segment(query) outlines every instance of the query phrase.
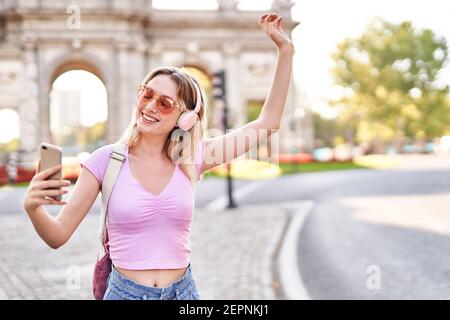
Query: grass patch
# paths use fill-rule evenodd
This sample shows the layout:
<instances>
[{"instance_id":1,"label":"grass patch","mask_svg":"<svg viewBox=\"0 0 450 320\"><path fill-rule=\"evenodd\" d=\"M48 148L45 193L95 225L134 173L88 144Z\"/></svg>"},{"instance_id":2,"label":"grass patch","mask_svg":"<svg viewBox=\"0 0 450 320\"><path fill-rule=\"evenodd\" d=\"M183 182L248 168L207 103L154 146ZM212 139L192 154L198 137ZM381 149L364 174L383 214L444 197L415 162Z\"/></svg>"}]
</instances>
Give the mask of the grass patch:
<instances>
[{"instance_id":1,"label":"grass patch","mask_svg":"<svg viewBox=\"0 0 450 320\"><path fill-rule=\"evenodd\" d=\"M315 172L330 171L344 170L359 169L367 169L371 167L355 163L350 161L349 161L347 162L328 162L324 163L320 162L305 163L297 164L279 164L280 170L281 168L282 175L288 174L301 173ZM204 173L204 179L215 178L224 178L224 176L213 171L209 171Z\"/></svg>"},{"instance_id":2,"label":"grass patch","mask_svg":"<svg viewBox=\"0 0 450 320\"><path fill-rule=\"evenodd\" d=\"M20 187L27 187L29 186L29 182L19 182L21 183L17 183L13 185L14 184L8 184L0 185L0 189L3 188Z\"/></svg>"},{"instance_id":3,"label":"grass patch","mask_svg":"<svg viewBox=\"0 0 450 320\"><path fill-rule=\"evenodd\" d=\"M350 161L348 162L317 162L297 164L279 164L283 174L304 173L311 172L334 171L339 170L362 169L367 169L368 167L362 165L356 164Z\"/></svg>"}]
</instances>

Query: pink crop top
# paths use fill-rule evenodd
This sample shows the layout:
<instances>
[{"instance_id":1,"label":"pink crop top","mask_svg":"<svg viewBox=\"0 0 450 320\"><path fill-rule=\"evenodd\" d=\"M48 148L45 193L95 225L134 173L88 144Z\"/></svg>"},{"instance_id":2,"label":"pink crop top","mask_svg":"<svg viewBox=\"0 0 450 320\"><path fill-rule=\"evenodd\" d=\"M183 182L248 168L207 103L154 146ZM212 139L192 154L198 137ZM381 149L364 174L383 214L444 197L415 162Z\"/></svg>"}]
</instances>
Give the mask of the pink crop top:
<instances>
[{"instance_id":1,"label":"pink crop top","mask_svg":"<svg viewBox=\"0 0 450 320\"><path fill-rule=\"evenodd\" d=\"M113 264L121 268L134 270L151 269L175 269L187 267L190 261L190 232L195 202L194 191L189 181L177 163L174 172L170 181L159 195L153 194L146 190L132 175L129 165L127 148L124 161L121 168L108 205L107 226L110 248L110 254ZM81 167L85 167L96 177L101 185L112 150L112 145L106 145L94 151L88 158L81 162ZM201 177L201 167L205 140L198 144L195 160L198 181Z\"/></svg>"}]
</instances>

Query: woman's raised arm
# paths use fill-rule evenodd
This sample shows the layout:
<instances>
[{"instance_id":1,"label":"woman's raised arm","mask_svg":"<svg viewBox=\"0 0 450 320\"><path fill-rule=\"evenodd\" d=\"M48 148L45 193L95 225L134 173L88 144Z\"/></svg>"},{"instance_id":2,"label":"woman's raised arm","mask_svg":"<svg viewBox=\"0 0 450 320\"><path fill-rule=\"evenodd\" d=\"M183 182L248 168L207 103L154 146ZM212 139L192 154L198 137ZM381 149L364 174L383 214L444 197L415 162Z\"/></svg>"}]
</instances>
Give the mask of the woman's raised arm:
<instances>
[{"instance_id":1,"label":"woman's raised arm","mask_svg":"<svg viewBox=\"0 0 450 320\"><path fill-rule=\"evenodd\" d=\"M202 167L202 172L229 161L244 154L258 145L260 136L266 137L279 130L282 115L286 101L292 74L292 63L294 52L294 47L291 39L284 31L282 27L281 17L274 13L266 13L260 17L259 24L265 34L269 37L276 47L278 52L277 62L274 75L270 89L260 114L256 120L252 121L241 127L233 130L226 134L212 138L206 139L206 151L204 155ZM244 140L243 144L236 143Z\"/></svg>"}]
</instances>

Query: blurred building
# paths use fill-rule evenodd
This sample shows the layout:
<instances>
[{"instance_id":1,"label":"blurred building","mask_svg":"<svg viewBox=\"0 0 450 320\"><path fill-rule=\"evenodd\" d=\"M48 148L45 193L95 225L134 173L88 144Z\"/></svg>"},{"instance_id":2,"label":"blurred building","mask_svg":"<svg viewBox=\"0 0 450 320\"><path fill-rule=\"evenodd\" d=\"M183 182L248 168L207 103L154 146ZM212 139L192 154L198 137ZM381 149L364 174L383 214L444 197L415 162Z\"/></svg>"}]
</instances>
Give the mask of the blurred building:
<instances>
[{"instance_id":1,"label":"blurred building","mask_svg":"<svg viewBox=\"0 0 450 320\"><path fill-rule=\"evenodd\" d=\"M50 127L50 93L53 81L64 72L76 69L81 69L93 73L103 81L108 93L108 114L106 140L109 144L118 138L131 119L131 109L136 100L136 86L152 68L164 65L186 66L196 69L208 78L216 71L224 69L227 75L227 95L233 126L239 126L249 121L250 108L260 108L265 100L272 78L276 60L276 50L260 29L257 23L262 12L237 10L237 1L218 0L218 10L199 11L159 10L152 7L152 0L1 0L0 7L0 108L12 108L19 113L21 124L20 129L21 151L33 158L35 150L41 141L51 141ZM292 83L280 133L280 152L294 152L312 147L311 126L307 118L297 116L302 113L295 110L295 89ZM282 15L285 28L290 32L297 24L291 19L290 10L293 4L291 0L274 0L271 9Z\"/></svg>"},{"instance_id":2,"label":"blurred building","mask_svg":"<svg viewBox=\"0 0 450 320\"><path fill-rule=\"evenodd\" d=\"M53 105L57 107L51 108L52 116L51 129L53 132L60 133L64 130L65 127L76 126L81 126L81 115L80 92L76 91L68 90L53 90L50 94L50 105Z\"/></svg>"}]
</instances>

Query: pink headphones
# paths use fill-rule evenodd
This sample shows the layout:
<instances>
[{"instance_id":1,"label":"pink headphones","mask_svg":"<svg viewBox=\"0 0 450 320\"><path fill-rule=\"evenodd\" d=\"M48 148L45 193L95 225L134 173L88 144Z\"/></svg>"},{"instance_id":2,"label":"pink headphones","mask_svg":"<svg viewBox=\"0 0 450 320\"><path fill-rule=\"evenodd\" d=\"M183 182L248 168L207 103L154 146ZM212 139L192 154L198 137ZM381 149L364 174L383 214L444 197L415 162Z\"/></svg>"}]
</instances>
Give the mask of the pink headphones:
<instances>
[{"instance_id":1,"label":"pink headphones","mask_svg":"<svg viewBox=\"0 0 450 320\"><path fill-rule=\"evenodd\" d=\"M201 101L202 100L200 90L198 86L194 80L193 82L196 92L196 102L195 109L186 111L181 114L178 119L177 122L178 127L183 130L186 131L190 130L194 125L198 119L198 112L200 111Z\"/></svg>"}]
</instances>

